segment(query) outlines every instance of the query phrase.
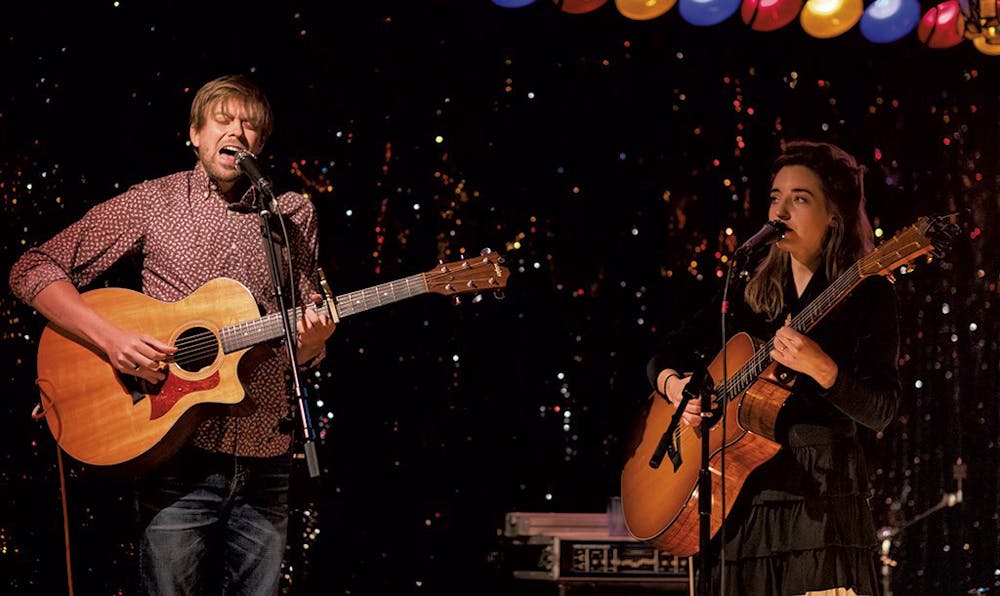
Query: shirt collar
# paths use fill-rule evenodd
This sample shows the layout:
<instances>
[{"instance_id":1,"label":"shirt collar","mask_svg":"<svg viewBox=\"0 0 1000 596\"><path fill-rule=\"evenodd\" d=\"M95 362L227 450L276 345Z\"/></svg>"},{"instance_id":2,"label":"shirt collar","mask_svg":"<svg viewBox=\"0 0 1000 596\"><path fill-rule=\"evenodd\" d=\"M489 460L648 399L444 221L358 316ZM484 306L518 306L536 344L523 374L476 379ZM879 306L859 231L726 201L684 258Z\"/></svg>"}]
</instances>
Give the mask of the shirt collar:
<instances>
[{"instance_id":1,"label":"shirt collar","mask_svg":"<svg viewBox=\"0 0 1000 596\"><path fill-rule=\"evenodd\" d=\"M791 264L789 259L786 265L786 269L784 293L785 303L790 312L796 313L803 307L808 304L822 292L828 284L828 280L826 279L825 268L822 264L813 274L808 283L801 296L797 296L794 280L791 270Z\"/></svg>"},{"instance_id":2,"label":"shirt collar","mask_svg":"<svg viewBox=\"0 0 1000 596\"><path fill-rule=\"evenodd\" d=\"M244 193L239 201L230 201L222 194L216 181L210 177L207 171L202 163L198 160L192 173L192 182L191 187L194 189L204 189L207 197L214 195L223 201L230 204L234 204L238 203L248 205L253 204L253 197L250 193L254 192L251 184Z\"/></svg>"}]
</instances>

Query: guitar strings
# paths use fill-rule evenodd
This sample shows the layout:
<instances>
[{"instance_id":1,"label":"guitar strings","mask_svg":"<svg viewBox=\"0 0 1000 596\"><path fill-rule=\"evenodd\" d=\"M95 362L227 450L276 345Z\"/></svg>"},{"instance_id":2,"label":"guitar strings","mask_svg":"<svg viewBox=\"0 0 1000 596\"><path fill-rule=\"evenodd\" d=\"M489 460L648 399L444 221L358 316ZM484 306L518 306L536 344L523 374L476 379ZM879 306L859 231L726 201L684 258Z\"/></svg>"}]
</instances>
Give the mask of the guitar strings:
<instances>
[{"instance_id":1,"label":"guitar strings","mask_svg":"<svg viewBox=\"0 0 1000 596\"><path fill-rule=\"evenodd\" d=\"M239 327L266 326L276 319L275 313L252 322L238 324L220 331L222 342L217 339L217 334L211 331L200 332L184 337L173 345L178 348L178 352L164 361L181 365L190 364L206 357L218 351L220 344L225 342L226 331ZM386 287L392 290L392 301L396 301L396 285L404 285L406 289L410 289L410 277L370 288L369 291L362 290L359 298L354 298L352 294L343 295L344 306L353 306L354 301L363 300L367 306L374 301L383 305L380 289ZM470 271L484 266L488 267L495 264L491 261L475 262L469 260L470 266L454 272L431 272L422 274L426 281L436 281L441 278L451 278L462 271ZM295 318L299 317L305 308L311 306L316 313L322 310L323 306L315 304L295 309Z\"/></svg>"},{"instance_id":2,"label":"guitar strings","mask_svg":"<svg viewBox=\"0 0 1000 596\"><path fill-rule=\"evenodd\" d=\"M805 322L825 310L832 304L836 304L839 295L849 290L863 279L860 272L874 264L879 264L879 270L883 268L880 259L886 253L893 256L894 261L902 257L908 260L919 257L920 253L903 255L901 249L885 250L895 241L898 245L906 236L907 230L898 237L891 240L877 250L863 256L834 281L811 303L792 320L791 326L798 331L808 330L815 321ZM770 353L773 349L773 339L755 351L753 355L730 379L727 384L713 387L713 391L728 403L743 393L741 386L750 386L760 373L753 370L762 371L771 363ZM680 439L685 432L692 432L696 429L690 425L676 429L674 433L675 439ZM731 395L729 389L740 388ZM917 241L909 240L911 244Z\"/></svg>"},{"instance_id":3,"label":"guitar strings","mask_svg":"<svg viewBox=\"0 0 1000 596\"><path fill-rule=\"evenodd\" d=\"M195 362L218 351L220 343L216 338L216 334L210 331L205 331L187 336L173 344L178 348L178 353L164 361L183 365ZM257 321L265 321L257 325L264 326L276 319L273 314ZM302 308L296 308L296 319L301 314ZM314 311L319 311L323 307L313 304ZM230 330L241 325L247 325L247 323L242 323L225 329ZM222 330L223 342L225 341L226 330Z\"/></svg>"},{"instance_id":4,"label":"guitar strings","mask_svg":"<svg viewBox=\"0 0 1000 596\"><path fill-rule=\"evenodd\" d=\"M745 384L749 385L748 379L756 379L759 373L750 372L757 368L761 370L771 363L770 353L773 349L773 338L755 351L752 357L732 376L727 384L713 387L713 392L728 403L743 393L742 389L731 394L729 390ZM801 330L804 320L812 318L814 314L825 309L831 298L839 294L861 279L858 273L860 264L867 256L861 259L845 272L805 309L792 319L791 327ZM695 431L695 427L689 425L677 429L674 433L675 438L679 439L686 433Z\"/></svg>"},{"instance_id":5,"label":"guitar strings","mask_svg":"<svg viewBox=\"0 0 1000 596\"><path fill-rule=\"evenodd\" d=\"M811 327L815 315L826 310L831 303L835 303L839 300L839 296L862 279L860 271L874 264L882 265L879 260L882 253L889 252L896 259L902 256L899 250L887 251L884 245L880 250L865 255L840 276L812 303L792 320L791 326L801 332ZM770 364L770 352L773 348L773 339L762 348L756 351L753 357L735 374L728 387L719 387L715 388L717 392L722 391L724 395L728 395L732 386L748 385L760 373L751 371L757 369L761 370ZM733 399L742 392L737 391L729 399Z\"/></svg>"}]
</instances>

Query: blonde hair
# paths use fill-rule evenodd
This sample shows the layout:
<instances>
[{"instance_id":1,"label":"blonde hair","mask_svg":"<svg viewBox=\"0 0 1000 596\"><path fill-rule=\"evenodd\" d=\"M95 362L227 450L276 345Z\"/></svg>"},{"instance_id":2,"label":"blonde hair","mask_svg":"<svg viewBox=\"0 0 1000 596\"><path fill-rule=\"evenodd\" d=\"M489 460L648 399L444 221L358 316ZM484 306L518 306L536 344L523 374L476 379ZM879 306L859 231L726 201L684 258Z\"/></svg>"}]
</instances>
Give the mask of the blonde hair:
<instances>
[{"instance_id":1,"label":"blonde hair","mask_svg":"<svg viewBox=\"0 0 1000 596\"><path fill-rule=\"evenodd\" d=\"M832 221L824 236L822 247L824 270L828 281L832 281L857 260L874 249L874 235L866 212L863 179L865 169L849 154L833 144L803 141L789 142L784 153L777 158L771 168L771 184L779 171L786 166L801 165L815 173L821 184L827 207L832 216ZM773 244L768 254L757 267L744 292L745 301L754 312L767 314L768 320L775 320L784 308L783 290L790 256Z\"/></svg>"},{"instance_id":2,"label":"blonde hair","mask_svg":"<svg viewBox=\"0 0 1000 596\"><path fill-rule=\"evenodd\" d=\"M233 100L241 102L248 112L250 121L259 133L261 145L270 135L273 128L273 116L269 101L261 89L254 81L242 75L226 75L211 81L202 86L196 94L191 106L190 124L195 130L199 130L204 126L208 110L218 103Z\"/></svg>"}]
</instances>

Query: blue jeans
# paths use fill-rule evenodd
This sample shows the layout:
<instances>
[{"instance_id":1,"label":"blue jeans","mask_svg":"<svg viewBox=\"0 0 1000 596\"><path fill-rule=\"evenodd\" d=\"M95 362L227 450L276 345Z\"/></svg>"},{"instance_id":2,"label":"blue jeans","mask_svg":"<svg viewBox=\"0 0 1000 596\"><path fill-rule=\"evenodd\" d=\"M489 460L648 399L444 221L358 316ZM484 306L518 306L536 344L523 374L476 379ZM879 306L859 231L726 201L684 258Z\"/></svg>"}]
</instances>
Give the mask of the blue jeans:
<instances>
[{"instance_id":1,"label":"blue jeans","mask_svg":"<svg viewBox=\"0 0 1000 596\"><path fill-rule=\"evenodd\" d=\"M185 595L208 594L245 595L272 595L277 593L287 531L290 457L264 458L243 458L188 448L137 483L137 503L141 532L139 555L140 593L146 595Z\"/></svg>"}]
</instances>

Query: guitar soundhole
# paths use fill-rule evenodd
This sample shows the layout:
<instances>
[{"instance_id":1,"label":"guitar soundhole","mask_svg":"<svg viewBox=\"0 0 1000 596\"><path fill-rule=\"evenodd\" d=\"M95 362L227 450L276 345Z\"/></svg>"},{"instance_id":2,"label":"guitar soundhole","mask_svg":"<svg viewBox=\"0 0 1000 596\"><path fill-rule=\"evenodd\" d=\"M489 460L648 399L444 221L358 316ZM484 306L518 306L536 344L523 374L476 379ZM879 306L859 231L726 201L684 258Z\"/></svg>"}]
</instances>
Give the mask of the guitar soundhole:
<instances>
[{"instance_id":1,"label":"guitar soundhole","mask_svg":"<svg viewBox=\"0 0 1000 596\"><path fill-rule=\"evenodd\" d=\"M199 327L193 327L178 335L174 345L179 349L174 356L174 363L185 372L196 373L212 365L216 360L219 349L219 343L217 337L210 330Z\"/></svg>"}]
</instances>

